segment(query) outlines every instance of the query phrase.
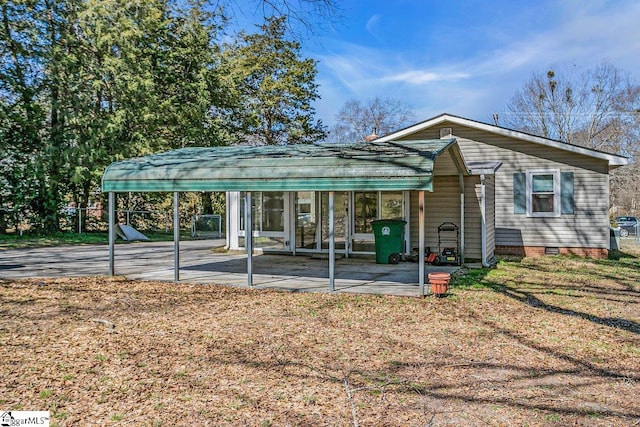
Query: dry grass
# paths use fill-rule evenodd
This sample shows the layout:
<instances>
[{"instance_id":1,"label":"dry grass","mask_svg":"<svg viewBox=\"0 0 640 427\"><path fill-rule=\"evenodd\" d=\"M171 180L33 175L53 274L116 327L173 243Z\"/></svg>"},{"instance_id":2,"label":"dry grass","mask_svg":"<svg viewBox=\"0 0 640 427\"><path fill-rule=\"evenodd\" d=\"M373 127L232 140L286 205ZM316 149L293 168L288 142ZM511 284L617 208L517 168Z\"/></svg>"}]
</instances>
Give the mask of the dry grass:
<instances>
[{"instance_id":1,"label":"dry grass","mask_svg":"<svg viewBox=\"0 0 640 427\"><path fill-rule=\"evenodd\" d=\"M213 286L140 282L103 278L0 281L0 368L0 409L50 410L56 425L249 425L409 426L442 425L640 425L640 284L640 261L632 257L606 261L553 257L501 263L494 271L473 272L462 279L447 299L315 294L291 294L273 291L256 291Z\"/></svg>"}]
</instances>

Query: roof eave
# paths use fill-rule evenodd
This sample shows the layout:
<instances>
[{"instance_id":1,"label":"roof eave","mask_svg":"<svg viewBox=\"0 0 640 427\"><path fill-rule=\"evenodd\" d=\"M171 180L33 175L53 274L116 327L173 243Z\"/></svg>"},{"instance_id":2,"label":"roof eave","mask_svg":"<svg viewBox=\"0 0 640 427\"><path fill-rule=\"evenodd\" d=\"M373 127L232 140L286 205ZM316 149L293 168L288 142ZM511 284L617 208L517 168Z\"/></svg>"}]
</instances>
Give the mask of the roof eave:
<instances>
[{"instance_id":1,"label":"roof eave","mask_svg":"<svg viewBox=\"0 0 640 427\"><path fill-rule=\"evenodd\" d=\"M316 191L432 190L433 165L435 159L449 148L459 151L454 138L377 144L355 144L342 147L301 145L274 150L270 147L247 148L240 158L235 147L181 149L112 163L103 174L101 187L103 192L150 191ZM291 155L280 158L281 150Z\"/></svg>"},{"instance_id":2,"label":"roof eave","mask_svg":"<svg viewBox=\"0 0 640 427\"><path fill-rule=\"evenodd\" d=\"M575 153L608 161L610 167L627 165L629 161L626 157L594 150L562 142L496 126L445 113L440 115L384 136L375 140L375 142L385 142L398 139L445 122L450 122L513 138L535 143Z\"/></svg>"},{"instance_id":3,"label":"roof eave","mask_svg":"<svg viewBox=\"0 0 640 427\"><path fill-rule=\"evenodd\" d=\"M471 175L494 175L497 171L502 165L502 161L497 161L495 162L490 162L490 164L480 166L476 166L472 164L469 165L469 171Z\"/></svg>"}]
</instances>

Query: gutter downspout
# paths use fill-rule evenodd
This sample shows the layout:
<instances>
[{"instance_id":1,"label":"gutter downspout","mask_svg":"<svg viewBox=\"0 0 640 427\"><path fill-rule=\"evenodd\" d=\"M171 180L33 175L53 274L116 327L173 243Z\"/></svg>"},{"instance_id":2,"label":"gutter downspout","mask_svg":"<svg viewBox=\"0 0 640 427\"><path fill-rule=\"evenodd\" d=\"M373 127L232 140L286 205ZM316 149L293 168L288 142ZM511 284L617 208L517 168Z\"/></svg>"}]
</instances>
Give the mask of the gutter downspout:
<instances>
[{"instance_id":1,"label":"gutter downspout","mask_svg":"<svg viewBox=\"0 0 640 427\"><path fill-rule=\"evenodd\" d=\"M481 260L482 266L486 268L490 267L490 265L487 261L486 240L486 194L485 175L481 173L480 178L481 184L480 182L481 192L480 197L481 219Z\"/></svg>"}]
</instances>

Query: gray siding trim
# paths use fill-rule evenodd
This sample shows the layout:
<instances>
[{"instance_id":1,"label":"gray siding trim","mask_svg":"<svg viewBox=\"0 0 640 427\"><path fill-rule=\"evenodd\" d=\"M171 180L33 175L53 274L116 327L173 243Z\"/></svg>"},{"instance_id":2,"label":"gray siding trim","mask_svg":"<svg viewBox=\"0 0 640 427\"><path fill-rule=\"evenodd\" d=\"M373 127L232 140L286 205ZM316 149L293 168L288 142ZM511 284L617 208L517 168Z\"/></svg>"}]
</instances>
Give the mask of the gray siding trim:
<instances>
[{"instance_id":1,"label":"gray siding trim","mask_svg":"<svg viewBox=\"0 0 640 427\"><path fill-rule=\"evenodd\" d=\"M526 206L526 200L527 196L526 189L526 173L517 172L513 174L513 186L514 214L526 214L527 209Z\"/></svg>"}]
</instances>

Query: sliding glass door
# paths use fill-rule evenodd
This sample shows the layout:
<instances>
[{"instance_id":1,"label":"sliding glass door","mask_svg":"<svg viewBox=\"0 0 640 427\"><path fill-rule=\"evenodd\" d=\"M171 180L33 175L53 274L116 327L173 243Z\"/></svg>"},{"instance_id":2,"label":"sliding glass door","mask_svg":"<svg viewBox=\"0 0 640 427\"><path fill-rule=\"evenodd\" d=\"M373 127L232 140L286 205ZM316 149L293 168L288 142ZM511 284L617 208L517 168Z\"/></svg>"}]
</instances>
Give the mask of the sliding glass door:
<instances>
[{"instance_id":1,"label":"sliding glass door","mask_svg":"<svg viewBox=\"0 0 640 427\"><path fill-rule=\"evenodd\" d=\"M352 252L375 252L375 243L373 231L371 223L378 219L404 219L404 196L402 191L394 192L371 191L367 192L353 192L352 202L353 210L352 225L353 223Z\"/></svg>"},{"instance_id":2,"label":"sliding glass door","mask_svg":"<svg viewBox=\"0 0 640 427\"><path fill-rule=\"evenodd\" d=\"M327 250L329 246L329 215L328 192L302 191L298 192L252 192L253 227L255 247L276 250L317 252ZM378 219L405 219L405 197L402 191L394 192L368 191L344 192L335 192L334 217L334 226L336 249L341 252L371 253L375 251L374 237L371 223ZM244 222L245 194L241 193L239 245L244 247L245 229Z\"/></svg>"},{"instance_id":3,"label":"sliding glass door","mask_svg":"<svg viewBox=\"0 0 640 427\"><path fill-rule=\"evenodd\" d=\"M318 233L319 217L317 213L317 192L297 192L295 198L295 240L296 248L301 249L308 249L313 250L317 249L318 243Z\"/></svg>"},{"instance_id":4,"label":"sliding glass door","mask_svg":"<svg viewBox=\"0 0 640 427\"><path fill-rule=\"evenodd\" d=\"M297 192L295 199L295 236L296 248L300 250L318 251L328 249L329 245L329 209L327 192ZM345 251L348 232L348 192L336 192L334 203L334 230L336 249Z\"/></svg>"},{"instance_id":5,"label":"sliding glass door","mask_svg":"<svg viewBox=\"0 0 640 427\"><path fill-rule=\"evenodd\" d=\"M285 230L285 225L288 216L286 213L287 200L286 193L282 192L252 192L252 206L254 237L254 244L256 248L275 249L286 249L288 246ZM240 218L240 245L244 247L245 227L245 200L246 193L241 193Z\"/></svg>"},{"instance_id":6,"label":"sliding glass door","mask_svg":"<svg viewBox=\"0 0 640 427\"><path fill-rule=\"evenodd\" d=\"M346 242L348 219L348 192L335 192L334 203L334 224L335 246L335 250L344 250L346 246ZM327 191L321 194L321 214L322 218L321 229L321 249L329 249L329 199Z\"/></svg>"}]
</instances>

